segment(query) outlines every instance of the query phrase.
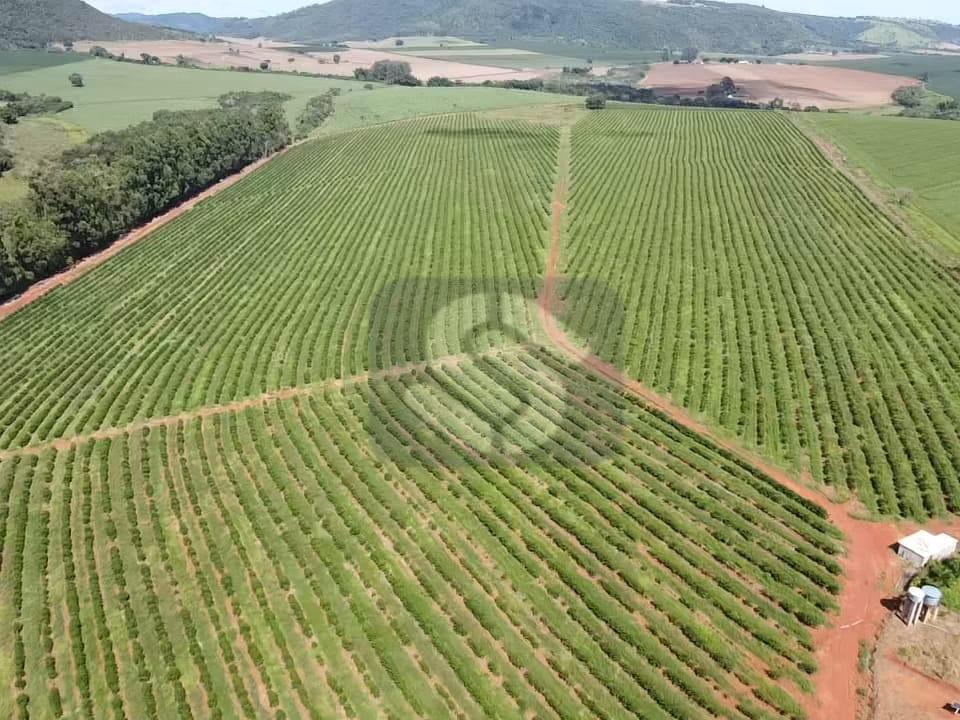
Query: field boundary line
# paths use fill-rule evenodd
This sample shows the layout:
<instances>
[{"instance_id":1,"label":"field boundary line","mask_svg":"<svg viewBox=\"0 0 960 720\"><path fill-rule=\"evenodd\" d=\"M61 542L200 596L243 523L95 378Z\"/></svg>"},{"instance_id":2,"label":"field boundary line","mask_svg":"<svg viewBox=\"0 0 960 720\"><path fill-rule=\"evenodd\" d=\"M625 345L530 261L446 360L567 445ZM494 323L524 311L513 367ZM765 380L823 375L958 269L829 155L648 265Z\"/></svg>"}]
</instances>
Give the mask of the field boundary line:
<instances>
[{"instance_id":1,"label":"field boundary line","mask_svg":"<svg viewBox=\"0 0 960 720\"><path fill-rule=\"evenodd\" d=\"M505 354L510 355L529 351L533 346L523 343L492 347L484 351L454 354L428 360L391 366L387 368L305 384L280 388L226 403L204 406L174 414L159 416L118 426L109 426L92 431L53 439L31 445L0 450L0 461L22 456L36 455L51 449L60 451L89 441L117 438L143 429L173 425L183 421L234 413L268 404L275 401L311 395L325 390L342 388L372 380L395 378L448 364L458 366L462 363L476 359Z\"/></svg>"},{"instance_id":2,"label":"field boundary line","mask_svg":"<svg viewBox=\"0 0 960 720\"><path fill-rule=\"evenodd\" d=\"M960 260L956 254L936 241L927 239L922 232L917 229L909 213L897 207L886 194L893 188L874 177L867 169L855 165L839 145L828 135L815 127L812 122L791 116L790 120L802 135L807 138L835 169L839 171L861 194L909 240L923 248L933 260L949 268L955 266ZM911 210L922 215L925 220L935 225L938 231L952 237L952 233L920 207L914 204Z\"/></svg>"}]
</instances>

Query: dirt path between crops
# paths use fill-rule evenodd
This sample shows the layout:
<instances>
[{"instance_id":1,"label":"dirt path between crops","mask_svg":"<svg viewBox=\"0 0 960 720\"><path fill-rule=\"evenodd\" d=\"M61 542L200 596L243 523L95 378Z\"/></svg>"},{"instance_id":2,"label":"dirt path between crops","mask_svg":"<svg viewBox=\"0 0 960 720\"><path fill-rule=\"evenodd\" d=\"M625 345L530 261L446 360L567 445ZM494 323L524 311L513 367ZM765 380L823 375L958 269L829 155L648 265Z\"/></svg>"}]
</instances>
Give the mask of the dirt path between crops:
<instances>
[{"instance_id":1,"label":"dirt path between crops","mask_svg":"<svg viewBox=\"0 0 960 720\"><path fill-rule=\"evenodd\" d=\"M246 166L236 173L225 178L145 224L131 231L104 249L86 257L71 267L32 285L21 294L5 302L0 305L0 321L57 288L72 282L161 227L187 212L201 202L214 196L233 185L271 160L285 153L298 143L293 143L274 153Z\"/></svg>"},{"instance_id":2,"label":"dirt path between crops","mask_svg":"<svg viewBox=\"0 0 960 720\"><path fill-rule=\"evenodd\" d=\"M857 692L859 686L868 681L859 674L858 657L861 640L872 645L889 613L881 602L897 593L901 574L899 561L890 547L900 536L916 528L909 523L871 522L852 517L859 508L855 500L837 504L812 487L812 479L805 476L799 479L767 461L735 440L720 435L669 399L637 381L627 377L617 368L574 343L556 322L560 307L557 295L558 272L570 169L570 127L564 127L561 132L557 179L553 198L550 236L545 273L539 301L541 320L545 333L554 347L592 373L605 379L669 416L674 421L736 455L783 486L822 507L831 521L846 537L846 555L839 559L843 574L843 587L838 599L840 608L828 626L816 629L812 632L818 669L814 679L815 694L797 697L813 720L855 720L861 699ZM960 532L960 521L954 519L951 525L936 521L926 526L934 532L946 530Z\"/></svg>"},{"instance_id":3,"label":"dirt path between crops","mask_svg":"<svg viewBox=\"0 0 960 720\"><path fill-rule=\"evenodd\" d=\"M431 360L404 364L309 384L285 387L222 404L205 406L170 415L154 417L120 426L108 426L89 432L57 438L30 445L0 450L0 461L23 455L35 455L49 449L64 450L87 441L117 438L148 428L173 425L183 422L256 408L271 402L314 394L326 390L343 388L347 386L372 380L394 378L442 366L458 367L461 363L479 358L528 350L528 345L518 344L507 346L499 346L483 351L442 356Z\"/></svg>"}]
</instances>

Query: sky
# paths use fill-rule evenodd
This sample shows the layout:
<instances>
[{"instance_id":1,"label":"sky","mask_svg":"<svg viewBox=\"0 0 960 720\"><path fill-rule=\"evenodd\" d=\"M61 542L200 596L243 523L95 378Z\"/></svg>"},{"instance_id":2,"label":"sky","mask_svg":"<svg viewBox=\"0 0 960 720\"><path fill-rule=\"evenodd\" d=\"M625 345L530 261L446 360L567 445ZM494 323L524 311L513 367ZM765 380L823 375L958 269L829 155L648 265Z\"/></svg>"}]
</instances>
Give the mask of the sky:
<instances>
[{"instance_id":1,"label":"sky","mask_svg":"<svg viewBox=\"0 0 960 720\"><path fill-rule=\"evenodd\" d=\"M837 16L872 15L936 19L960 24L960 1L952 0L765 0L765 6L774 9ZM106 12L142 12L151 14L192 11L215 16L235 16L256 17L275 14L311 4L315 0L202 0L94 0L91 4Z\"/></svg>"}]
</instances>

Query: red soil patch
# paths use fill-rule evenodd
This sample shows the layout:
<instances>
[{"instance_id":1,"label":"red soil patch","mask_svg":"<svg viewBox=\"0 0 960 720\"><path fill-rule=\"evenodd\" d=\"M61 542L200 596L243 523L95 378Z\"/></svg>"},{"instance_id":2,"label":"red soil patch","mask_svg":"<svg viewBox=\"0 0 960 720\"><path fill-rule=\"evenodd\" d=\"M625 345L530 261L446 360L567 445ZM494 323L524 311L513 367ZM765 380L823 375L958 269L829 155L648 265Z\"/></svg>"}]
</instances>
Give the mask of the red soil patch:
<instances>
[{"instance_id":1,"label":"red soil patch","mask_svg":"<svg viewBox=\"0 0 960 720\"><path fill-rule=\"evenodd\" d=\"M870 72L832 67L779 64L683 64L659 63L652 66L642 85L656 89L662 94L695 97L711 84L717 83L725 76L729 76L740 89L740 95L745 99L758 102L768 102L779 96L787 104L798 103L802 106L815 105L822 108L850 108L888 105L892 103L891 95L898 87L918 83L914 79Z\"/></svg>"},{"instance_id":2,"label":"red soil patch","mask_svg":"<svg viewBox=\"0 0 960 720\"><path fill-rule=\"evenodd\" d=\"M5 302L0 305L0 321L56 288L70 283L144 237L188 211L202 201L211 197L231 186L273 158L289 149L292 145L272 155L255 162L180 204L142 226L133 230L106 248L85 258L68 269L34 284L21 294Z\"/></svg>"}]
</instances>

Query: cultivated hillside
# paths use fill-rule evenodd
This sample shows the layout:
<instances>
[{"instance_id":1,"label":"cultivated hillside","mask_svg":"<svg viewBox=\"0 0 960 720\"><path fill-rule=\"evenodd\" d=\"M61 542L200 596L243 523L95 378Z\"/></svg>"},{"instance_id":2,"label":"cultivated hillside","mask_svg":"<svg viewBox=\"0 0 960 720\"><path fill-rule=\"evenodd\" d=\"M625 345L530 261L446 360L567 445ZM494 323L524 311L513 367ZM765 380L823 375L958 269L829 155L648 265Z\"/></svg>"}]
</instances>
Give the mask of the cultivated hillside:
<instances>
[{"instance_id":1,"label":"cultivated hillside","mask_svg":"<svg viewBox=\"0 0 960 720\"><path fill-rule=\"evenodd\" d=\"M0 0L0 47L41 47L48 43L86 39L107 40L160 38L170 36L171 31L143 25L129 23L101 12L81 0Z\"/></svg>"},{"instance_id":2,"label":"cultivated hillside","mask_svg":"<svg viewBox=\"0 0 960 720\"><path fill-rule=\"evenodd\" d=\"M141 16L149 21L186 30L250 36L260 35L287 40L329 40L371 38L420 33L450 34L485 39L552 38L571 42L651 49L692 46L717 51L779 52L811 48L910 48L932 46L946 42L960 42L960 27L935 22L861 18L836 18L778 12L754 5L678 0L662 3L638 2L634 0L414 0L333 0L273 17L252 20L220 19L191 16Z\"/></svg>"}]
</instances>

